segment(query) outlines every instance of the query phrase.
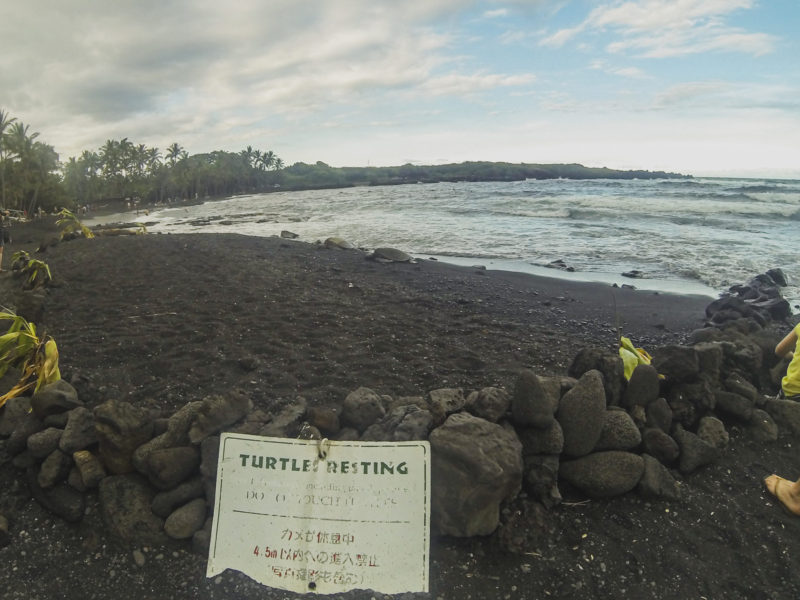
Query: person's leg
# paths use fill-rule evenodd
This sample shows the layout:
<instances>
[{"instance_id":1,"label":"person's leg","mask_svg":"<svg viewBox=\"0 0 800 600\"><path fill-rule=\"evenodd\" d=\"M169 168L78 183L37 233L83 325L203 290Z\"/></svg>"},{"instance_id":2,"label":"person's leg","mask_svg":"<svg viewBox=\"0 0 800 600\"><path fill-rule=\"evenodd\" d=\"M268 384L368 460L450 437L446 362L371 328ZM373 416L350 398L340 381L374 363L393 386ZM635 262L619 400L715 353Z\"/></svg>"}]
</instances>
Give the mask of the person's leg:
<instances>
[{"instance_id":1,"label":"person's leg","mask_svg":"<svg viewBox=\"0 0 800 600\"><path fill-rule=\"evenodd\" d=\"M777 498L784 506L788 511L796 515L800 516L800 480L796 481L788 480L777 475L773 474L764 479L764 483L767 490Z\"/></svg>"}]
</instances>

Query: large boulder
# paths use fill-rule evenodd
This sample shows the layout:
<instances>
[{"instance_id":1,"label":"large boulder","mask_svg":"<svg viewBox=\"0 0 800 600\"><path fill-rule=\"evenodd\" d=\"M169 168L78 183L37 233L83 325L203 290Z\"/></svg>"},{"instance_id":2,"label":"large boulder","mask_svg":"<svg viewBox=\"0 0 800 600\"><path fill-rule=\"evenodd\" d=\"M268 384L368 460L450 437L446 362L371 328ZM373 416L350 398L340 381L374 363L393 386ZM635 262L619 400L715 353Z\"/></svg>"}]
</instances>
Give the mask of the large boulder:
<instances>
[{"instance_id":1,"label":"large boulder","mask_svg":"<svg viewBox=\"0 0 800 600\"><path fill-rule=\"evenodd\" d=\"M203 401L189 431L189 439L192 444L197 444L207 437L240 420L252 410L253 406L251 399L244 393L238 390L234 390L224 395L207 396Z\"/></svg>"},{"instance_id":2,"label":"large boulder","mask_svg":"<svg viewBox=\"0 0 800 600\"><path fill-rule=\"evenodd\" d=\"M715 391L711 386L710 382L702 378L692 382L680 382L671 387L668 393L667 398L670 403L677 402L684 400L689 402L694 407L696 414L702 415L715 408Z\"/></svg>"},{"instance_id":3,"label":"large boulder","mask_svg":"<svg viewBox=\"0 0 800 600\"><path fill-rule=\"evenodd\" d=\"M594 449L595 451L606 450L631 450L639 446L642 440L640 431L634 422L632 417L625 411L617 409L608 409L606 413L601 435Z\"/></svg>"},{"instance_id":4,"label":"large boulder","mask_svg":"<svg viewBox=\"0 0 800 600\"><path fill-rule=\"evenodd\" d=\"M44 460L41 465L37 479L39 486L44 489L51 488L56 484L67 479L73 464L71 457L58 449L54 449Z\"/></svg>"},{"instance_id":5,"label":"large boulder","mask_svg":"<svg viewBox=\"0 0 800 600\"><path fill-rule=\"evenodd\" d=\"M165 545L169 539L163 531L163 520L152 512L151 507L155 492L141 476L131 474L106 477L99 483L99 499L104 520L111 532L126 541L154 545Z\"/></svg>"},{"instance_id":6,"label":"large boulder","mask_svg":"<svg viewBox=\"0 0 800 600\"><path fill-rule=\"evenodd\" d=\"M652 365L640 364L634 369L623 394L622 401L622 406L628 409L636 405L648 406L653 401L658 398L660 389L660 382L657 370Z\"/></svg>"},{"instance_id":7,"label":"large boulder","mask_svg":"<svg viewBox=\"0 0 800 600\"><path fill-rule=\"evenodd\" d=\"M315 407L309 407L306 412L306 421L312 426L317 428L322 433L327 436L334 436L341 430L340 415L340 411L339 407L325 406L319 406Z\"/></svg>"},{"instance_id":8,"label":"large boulder","mask_svg":"<svg viewBox=\"0 0 800 600\"><path fill-rule=\"evenodd\" d=\"M800 434L800 402L782 399L770 399L765 402L764 409L774 420L780 429L788 430L792 434L796 435Z\"/></svg>"},{"instance_id":9,"label":"large boulder","mask_svg":"<svg viewBox=\"0 0 800 600\"><path fill-rule=\"evenodd\" d=\"M752 417L754 408L754 403L752 399L743 396L736 393L720 390L716 390L714 394L716 401L716 411L727 416L743 422L749 422Z\"/></svg>"},{"instance_id":10,"label":"large boulder","mask_svg":"<svg viewBox=\"0 0 800 600\"><path fill-rule=\"evenodd\" d=\"M705 441L697 435L678 426L674 434L674 437L680 449L680 455L678 467L681 473L688 474L693 472L698 469L715 461L720 456L720 450L715 446Z\"/></svg>"},{"instance_id":11,"label":"large boulder","mask_svg":"<svg viewBox=\"0 0 800 600\"><path fill-rule=\"evenodd\" d=\"M499 524L500 503L516 495L521 488L523 469L520 441L512 430L465 413L457 413L449 417L444 424L433 431L429 438L432 455L432 493L431 506L433 527L442 534L463 537L491 534Z\"/></svg>"},{"instance_id":12,"label":"large boulder","mask_svg":"<svg viewBox=\"0 0 800 600\"><path fill-rule=\"evenodd\" d=\"M32 435L27 438L27 448L32 456L39 459L43 459L49 455L59 447L60 440L63 434L63 430L53 427L49 427Z\"/></svg>"},{"instance_id":13,"label":"large boulder","mask_svg":"<svg viewBox=\"0 0 800 600\"><path fill-rule=\"evenodd\" d=\"M196 498L172 512L166 520L164 525L165 533L172 538L180 540L191 538L198 530L202 529L204 523L206 519L207 507L205 499L201 498Z\"/></svg>"},{"instance_id":14,"label":"large boulder","mask_svg":"<svg viewBox=\"0 0 800 600\"><path fill-rule=\"evenodd\" d=\"M509 395L505 390L495 387L487 387L480 390L475 391L469 394L466 401L465 407L467 411L476 416L491 422L498 422L508 411L511 403L511 399Z\"/></svg>"},{"instance_id":15,"label":"large boulder","mask_svg":"<svg viewBox=\"0 0 800 600\"><path fill-rule=\"evenodd\" d=\"M10 436L17 427L17 424L23 420L30 411L31 407L31 400L27 397L17 397L7 400L0 412L0 438L4 438Z\"/></svg>"},{"instance_id":16,"label":"large boulder","mask_svg":"<svg viewBox=\"0 0 800 600\"><path fill-rule=\"evenodd\" d=\"M534 427L520 428L517 430L523 449L523 456L540 455L558 455L562 453L564 444L564 438L562 429L558 421L554 420L551 426L546 429L539 429Z\"/></svg>"},{"instance_id":17,"label":"large boulder","mask_svg":"<svg viewBox=\"0 0 800 600\"><path fill-rule=\"evenodd\" d=\"M270 437L297 437L303 425L305 415L307 411L307 402L304 397L298 396L286 405L270 419L264 423L265 415L260 416L254 423L262 422L263 424L258 426L258 435ZM252 420L255 414L261 411L256 411L248 416L248 420Z\"/></svg>"},{"instance_id":18,"label":"large boulder","mask_svg":"<svg viewBox=\"0 0 800 600\"><path fill-rule=\"evenodd\" d=\"M708 416L701 419L698 426L697 434L699 438L711 445L723 451L728 445L730 437L722 421L714 417Z\"/></svg>"},{"instance_id":19,"label":"large boulder","mask_svg":"<svg viewBox=\"0 0 800 600\"><path fill-rule=\"evenodd\" d=\"M712 382L717 382L720 378L722 362L723 362L723 349L719 343L715 342L703 342L694 344L695 351L697 352L700 374Z\"/></svg>"},{"instance_id":20,"label":"large boulder","mask_svg":"<svg viewBox=\"0 0 800 600\"><path fill-rule=\"evenodd\" d=\"M44 423L32 412L27 412L15 421L15 427L6 443L6 450L11 456L15 456L20 453L26 450L28 438L32 435L45 429Z\"/></svg>"},{"instance_id":21,"label":"large boulder","mask_svg":"<svg viewBox=\"0 0 800 600\"><path fill-rule=\"evenodd\" d=\"M156 449L147 455L145 474L149 477L152 484L160 490L167 490L175 487L197 470L201 463L200 451L197 446L181 446L179 447Z\"/></svg>"},{"instance_id":22,"label":"large boulder","mask_svg":"<svg viewBox=\"0 0 800 600\"><path fill-rule=\"evenodd\" d=\"M88 489L96 487L99 483L106 475L105 469L99 458L94 454L87 450L81 450L73 453L72 457L78 471L82 486Z\"/></svg>"},{"instance_id":23,"label":"large boulder","mask_svg":"<svg viewBox=\"0 0 800 600\"><path fill-rule=\"evenodd\" d=\"M602 374L603 384L608 406L620 405L623 390L626 384L624 373L624 364L618 353L604 348L583 348L574 358L568 369L568 376L578 379L590 370L597 370Z\"/></svg>"},{"instance_id":24,"label":"large boulder","mask_svg":"<svg viewBox=\"0 0 800 600\"><path fill-rule=\"evenodd\" d=\"M551 395L535 373L527 369L520 372L517 378L511 402L511 409L514 422L520 426L528 426L545 429L550 427L554 419L554 415L559 399Z\"/></svg>"},{"instance_id":25,"label":"large boulder","mask_svg":"<svg viewBox=\"0 0 800 600\"><path fill-rule=\"evenodd\" d=\"M556 417L563 431L564 439L563 453L571 457L579 457L591 452L600 438L605 421L606 401L602 374L596 370L590 370L583 374L575 386L564 395L561 399Z\"/></svg>"},{"instance_id":26,"label":"large boulder","mask_svg":"<svg viewBox=\"0 0 800 600\"><path fill-rule=\"evenodd\" d=\"M397 406L381 419L366 429L360 439L367 441L400 441L425 440L433 426L434 419L430 411L422 409L415 405Z\"/></svg>"},{"instance_id":27,"label":"large boulder","mask_svg":"<svg viewBox=\"0 0 800 600\"><path fill-rule=\"evenodd\" d=\"M770 442L778 440L779 431L778 427L774 420L766 411L759 409L755 409L753 413L753 417L748 425L748 428L754 439L758 441Z\"/></svg>"},{"instance_id":28,"label":"large boulder","mask_svg":"<svg viewBox=\"0 0 800 600\"><path fill-rule=\"evenodd\" d=\"M676 441L669 435L660 429L656 428L649 428L644 430L642 437L643 439L643 447L646 453L650 454L662 463L668 465L677 460L680 454L680 449Z\"/></svg>"},{"instance_id":29,"label":"large boulder","mask_svg":"<svg viewBox=\"0 0 800 600\"><path fill-rule=\"evenodd\" d=\"M166 519L176 509L195 499L204 497L205 493L204 484L203 480L201 476L196 476L167 491L162 491L155 495L152 504L152 509L155 514Z\"/></svg>"},{"instance_id":30,"label":"large boulder","mask_svg":"<svg viewBox=\"0 0 800 600\"><path fill-rule=\"evenodd\" d=\"M63 434L60 439L59 446L61 450L68 454L85 449L93 445L98 441L94 418L92 412L84 407L78 407L69 412L69 416Z\"/></svg>"},{"instance_id":31,"label":"large boulder","mask_svg":"<svg viewBox=\"0 0 800 600\"><path fill-rule=\"evenodd\" d=\"M94 409L95 428L99 442L99 453L103 462L108 470L113 474L123 474L133 471L133 466L131 460L133 453L138 447L151 439L153 432L153 422L147 411L128 403L115 400L111 400L100 405Z\"/></svg>"},{"instance_id":32,"label":"large boulder","mask_svg":"<svg viewBox=\"0 0 800 600\"><path fill-rule=\"evenodd\" d=\"M558 455L537 455L526 457L524 463L524 488L530 498L541 503L548 508L552 508L560 503L562 498L557 484L560 461Z\"/></svg>"},{"instance_id":33,"label":"large boulder","mask_svg":"<svg viewBox=\"0 0 800 600\"><path fill-rule=\"evenodd\" d=\"M668 469L654 457L644 453L642 457L644 464L643 474L638 484L637 489L640 494L646 498L665 498L671 500L678 500L680 497L680 487Z\"/></svg>"},{"instance_id":34,"label":"large boulder","mask_svg":"<svg viewBox=\"0 0 800 600\"><path fill-rule=\"evenodd\" d=\"M438 424L442 423L446 417L453 413L461 411L465 407L466 401L462 389L458 388L443 388L429 391L429 399L428 408Z\"/></svg>"},{"instance_id":35,"label":"large boulder","mask_svg":"<svg viewBox=\"0 0 800 600\"><path fill-rule=\"evenodd\" d=\"M385 410L382 399L377 393L370 389L365 387L360 387L345 397L341 418L344 424L352 427L356 429L360 432L364 432L368 427L380 419L385 415Z\"/></svg>"},{"instance_id":36,"label":"large boulder","mask_svg":"<svg viewBox=\"0 0 800 600\"><path fill-rule=\"evenodd\" d=\"M148 476L150 472L148 461L150 454L157 450L190 445L189 431L193 424L203 405L203 401L195 401L186 404L168 418L166 425L166 431L143 444L134 450L131 461L136 470Z\"/></svg>"},{"instance_id":37,"label":"large boulder","mask_svg":"<svg viewBox=\"0 0 800 600\"><path fill-rule=\"evenodd\" d=\"M606 498L620 495L632 490L639 482L644 470L644 463L642 457L636 454L620 451L604 451L590 454L574 460L562 462L559 471L560 477L589 496L595 498Z\"/></svg>"},{"instance_id":38,"label":"large boulder","mask_svg":"<svg viewBox=\"0 0 800 600\"><path fill-rule=\"evenodd\" d=\"M69 522L77 522L83 518L85 511L85 496L65 482L59 483L53 487L45 489L38 485L38 479L34 474L34 470L30 470L28 478L28 484L32 495L40 505L57 516Z\"/></svg>"},{"instance_id":39,"label":"large boulder","mask_svg":"<svg viewBox=\"0 0 800 600\"><path fill-rule=\"evenodd\" d=\"M725 390L739 395L746 398L754 405L758 402L760 395L758 390L753 384L736 374L732 374L724 380L723 385Z\"/></svg>"},{"instance_id":40,"label":"large boulder","mask_svg":"<svg viewBox=\"0 0 800 600\"><path fill-rule=\"evenodd\" d=\"M660 429L667 434L671 431L673 416L672 411L666 399L659 398L649 404L645 412L646 416L646 426Z\"/></svg>"},{"instance_id":41,"label":"large boulder","mask_svg":"<svg viewBox=\"0 0 800 600\"><path fill-rule=\"evenodd\" d=\"M33 411L39 419L44 419L48 416L66 412L83 405L78 398L77 392L74 387L63 379L60 379L55 382L44 386L31 397L31 406Z\"/></svg>"},{"instance_id":42,"label":"large boulder","mask_svg":"<svg viewBox=\"0 0 800 600\"><path fill-rule=\"evenodd\" d=\"M680 382L693 380L699 374L699 360L697 352L693 347L685 346L672 345L659 348L654 352L652 363L656 370L666 378L668 382Z\"/></svg>"}]
</instances>

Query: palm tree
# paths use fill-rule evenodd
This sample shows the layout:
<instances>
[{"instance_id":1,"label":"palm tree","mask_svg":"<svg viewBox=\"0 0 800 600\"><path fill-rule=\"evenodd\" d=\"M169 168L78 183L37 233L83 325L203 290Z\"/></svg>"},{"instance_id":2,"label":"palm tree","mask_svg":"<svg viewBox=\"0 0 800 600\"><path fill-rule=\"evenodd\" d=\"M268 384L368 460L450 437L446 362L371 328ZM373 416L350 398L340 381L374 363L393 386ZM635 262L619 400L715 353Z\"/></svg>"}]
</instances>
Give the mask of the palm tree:
<instances>
[{"instance_id":1,"label":"palm tree","mask_svg":"<svg viewBox=\"0 0 800 600\"><path fill-rule=\"evenodd\" d=\"M113 185L113 182L116 180L120 170L120 161L119 142L109 138L104 145L100 149L99 156L101 160L103 176L107 184Z\"/></svg>"},{"instance_id":2,"label":"palm tree","mask_svg":"<svg viewBox=\"0 0 800 600\"><path fill-rule=\"evenodd\" d=\"M102 162L100 156L95 152L84 150L81 155L80 160L82 163L85 175L92 179L96 178L97 175L102 166Z\"/></svg>"},{"instance_id":3,"label":"palm tree","mask_svg":"<svg viewBox=\"0 0 800 600\"><path fill-rule=\"evenodd\" d=\"M261 151L256 149L252 154L252 167L255 168L261 169L262 161L262 157L263 155Z\"/></svg>"},{"instance_id":4,"label":"palm tree","mask_svg":"<svg viewBox=\"0 0 800 600\"><path fill-rule=\"evenodd\" d=\"M260 157L259 167L263 170L269 170L273 166L276 157L272 151L268 151L261 154Z\"/></svg>"},{"instance_id":5,"label":"palm tree","mask_svg":"<svg viewBox=\"0 0 800 600\"><path fill-rule=\"evenodd\" d=\"M29 126L25 125L21 122L14 122L11 126L11 130L7 136L8 144L11 153L16 155L18 159L23 160L26 155L32 148L33 142L39 135L38 131L28 135Z\"/></svg>"},{"instance_id":6,"label":"palm tree","mask_svg":"<svg viewBox=\"0 0 800 600\"><path fill-rule=\"evenodd\" d=\"M173 142L167 149L166 159L170 161L170 165L173 167L180 157L181 153L183 152L183 148L176 142Z\"/></svg>"},{"instance_id":7,"label":"palm tree","mask_svg":"<svg viewBox=\"0 0 800 600\"><path fill-rule=\"evenodd\" d=\"M31 160L33 184L33 188L30 201L26 209L28 214L31 215L36 211L38 202L38 196L50 173L54 171L58 168L58 155L52 146L38 141L33 144L31 151Z\"/></svg>"},{"instance_id":8,"label":"palm tree","mask_svg":"<svg viewBox=\"0 0 800 600\"><path fill-rule=\"evenodd\" d=\"M34 155L34 140L39 136L38 131L28 135L29 126L18 121L11 124L10 132L6 134L5 141L7 145L9 154L13 159L12 164L13 168L12 172L15 182L13 190L13 199L10 203L20 210L24 208L26 191L35 185L37 177L37 168Z\"/></svg>"},{"instance_id":9,"label":"palm tree","mask_svg":"<svg viewBox=\"0 0 800 600\"><path fill-rule=\"evenodd\" d=\"M146 155L146 162L148 171L151 176L154 173L160 164L161 156L159 149L155 147L147 148Z\"/></svg>"},{"instance_id":10,"label":"palm tree","mask_svg":"<svg viewBox=\"0 0 800 600\"><path fill-rule=\"evenodd\" d=\"M248 145L244 151L243 149L240 153L247 161L248 165L252 166L253 162L254 152L252 146Z\"/></svg>"},{"instance_id":11,"label":"palm tree","mask_svg":"<svg viewBox=\"0 0 800 600\"><path fill-rule=\"evenodd\" d=\"M121 183L126 183L134 169L135 157L135 146L126 138L121 139L118 146L119 151Z\"/></svg>"},{"instance_id":12,"label":"palm tree","mask_svg":"<svg viewBox=\"0 0 800 600\"><path fill-rule=\"evenodd\" d=\"M7 151L4 147L4 138L6 134L6 130L12 123L16 121L16 118L9 118L9 114L0 108L0 195L0 206L5 207L5 164Z\"/></svg>"}]
</instances>

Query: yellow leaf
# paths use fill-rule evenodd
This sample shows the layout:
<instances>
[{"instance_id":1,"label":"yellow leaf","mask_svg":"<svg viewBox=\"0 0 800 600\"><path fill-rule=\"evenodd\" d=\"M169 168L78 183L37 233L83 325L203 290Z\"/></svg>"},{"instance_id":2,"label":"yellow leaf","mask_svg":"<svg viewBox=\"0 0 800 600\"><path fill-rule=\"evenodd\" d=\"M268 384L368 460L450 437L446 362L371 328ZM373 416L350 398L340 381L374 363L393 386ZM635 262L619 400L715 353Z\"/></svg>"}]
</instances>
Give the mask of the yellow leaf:
<instances>
[{"instance_id":1,"label":"yellow leaf","mask_svg":"<svg viewBox=\"0 0 800 600\"><path fill-rule=\"evenodd\" d=\"M620 335L620 343L619 354L623 361L625 378L629 381L635 367L641 364L650 364L653 358L644 349L635 347L629 338Z\"/></svg>"}]
</instances>

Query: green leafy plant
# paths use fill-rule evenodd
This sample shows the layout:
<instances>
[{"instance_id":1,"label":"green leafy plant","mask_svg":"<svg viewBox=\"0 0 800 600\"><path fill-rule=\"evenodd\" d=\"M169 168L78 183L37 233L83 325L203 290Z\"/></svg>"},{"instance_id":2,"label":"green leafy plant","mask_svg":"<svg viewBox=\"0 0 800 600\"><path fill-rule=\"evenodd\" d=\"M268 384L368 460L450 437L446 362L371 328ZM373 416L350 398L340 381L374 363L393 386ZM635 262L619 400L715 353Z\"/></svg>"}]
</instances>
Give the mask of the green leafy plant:
<instances>
[{"instance_id":1,"label":"green leafy plant","mask_svg":"<svg viewBox=\"0 0 800 600\"><path fill-rule=\"evenodd\" d=\"M32 388L36 392L43 386L61 379L58 363L58 350L55 342L51 337L38 335L34 324L5 308L0 313L0 321L11 321L8 331L0 337L0 377L3 377L10 368L19 368L21 372L20 379L9 391L0 397L0 408L7 400L21 395Z\"/></svg>"},{"instance_id":2,"label":"green leafy plant","mask_svg":"<svg viewBox=\"0 0 800 600\"><path fill-rule=\"evenodd\" d=\"M58 213L59 218L55 223L62 228L61 233L61 239L73 234L82 236L88 239L95 238L94 233L77 218L72 212L65 208Z\"/></svg>"},{"instance_id":3,"label":"green leafy plant","mask_svg":"<svg viewBox=\"0 0 800 600\"><path fill-rule=\"evenodd\" d=\"M27 265L31 258L28 252L23 250L20 250L15 252L12 256L11 261L11 266L12 270L17 271L21 270L25 265Z\"/></svg>"},{"instance_id":4,"label":"green leafy plant","mask_svg":"<svg viewBox=\"0 0 800 600\"><path fill-rule=\"evenodd\" d=\"M31 259L23 270L28 276L26 284L27 289L34 289L40 286L45 285L52 280L52 276L49 266L43 261L36 259Z\"/></svg>"},{"instance_id":5,"label":"green leafy plant","mask_svg":"<svg viewBox=\"0 0 800 600\"><path fill-rule=\"evenodd\" d=\"M36 259L32 259L28 253L24 251L19 251L12 255L12 270L19 275L24 275L26 279L24 287L28 289L34 289L40 286L45 285L52 280L52 275L49 266L43 261Z\"/></svg>"}]
</instances>

